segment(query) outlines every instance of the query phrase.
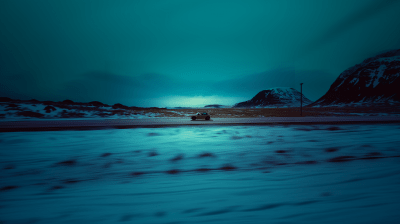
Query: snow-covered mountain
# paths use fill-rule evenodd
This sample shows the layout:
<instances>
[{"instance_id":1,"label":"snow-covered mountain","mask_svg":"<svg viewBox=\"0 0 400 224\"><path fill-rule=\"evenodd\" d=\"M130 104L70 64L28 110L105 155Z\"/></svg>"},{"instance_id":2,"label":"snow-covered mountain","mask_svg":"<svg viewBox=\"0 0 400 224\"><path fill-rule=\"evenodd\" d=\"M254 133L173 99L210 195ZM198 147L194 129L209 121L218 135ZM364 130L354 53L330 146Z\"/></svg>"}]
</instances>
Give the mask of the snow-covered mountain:
<instances>
[{"instance_id":1,"label":"snow-covered mountain","mask_svg":"<svg viewBox=\"0 0 400 224\"><path fill-rule=\"evenodd\" d=\"M276 87L261 91L257 94L250 100L236 104L232 107L300 107L301 93L293 88L285 87ZM312 103L312 101L306 98L303 93L303 106Z\"/></svg>"},{"instance_id":2,"label":"snow-covered mountain","mask_svg":"<svg viewBox=\"0 0 400 224\"><path fill-rule=\"evenodd\" d=\"M369 58L358 64L344 71L331 86L327 93L309 106L346 105L354 105L361 104L370 106L382 103L400 103L400 79L398 78L400 74L400 49L397 50L394 50Z\"/></svg>"}]
</instances>

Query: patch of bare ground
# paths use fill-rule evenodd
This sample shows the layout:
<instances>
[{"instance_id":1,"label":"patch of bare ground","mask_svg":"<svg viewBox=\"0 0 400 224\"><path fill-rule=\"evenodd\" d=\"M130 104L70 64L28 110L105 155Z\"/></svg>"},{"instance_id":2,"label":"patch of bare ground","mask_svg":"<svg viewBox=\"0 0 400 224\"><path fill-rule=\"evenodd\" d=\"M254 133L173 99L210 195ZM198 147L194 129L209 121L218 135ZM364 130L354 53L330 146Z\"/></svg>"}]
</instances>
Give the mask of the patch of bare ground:
<instances>
[{"instance_id":1,"label":"patch of bare ground","mask_svg":"<svg viewBox=\"0 0 400 224\"><path fill-rule=\"evenodd\" d=\"M0 187L0 191L5 191L12 190L18 188L18 186L6 186L1 188Z\"/></svg>"},{"instance_id":2,"label":"patch of bare ground","mask_svg":"<svg viewBox=\"0 0 400 224\"><path fill-rule=\"evenodd\" d=\"M197 156L200 158L209 157L215 157L215 155L211 153L207 152L203 153Z\"/></svg>"},{"instance_id":3,"label":"patch of bare ground","mask_svg":"<svg viewBox=\"0 0 400 224\"><path fill-rule=\"evenodd\" d=\"M72 160L67 160L56 163L56 165L63 166L73 166L77 164L76 160L70 159Z\"/></svg>"},{"instance_id":4,"label":"patch of bare ground","mask_svg":"<svg viewBox=\"0 0 400 224\"><path fill-rule=\"evenodd\" d=\"M177 169L174 169L166 171L166 173L171 174L179 174L181 171Z\"/></svg>"},{"instance_id":5,"label":"patch of bare ground","mask_svg":"<svg viewBox=\"0 0 400 224\"><path fill-rule=\"evenodd\" d=\"M51 191L62 189L66 187L59 185L55 185L57 186L54 186L48 189L50 191Z\"/></svg>"},{"instance_id":6,"label":"patch of bare ground","mask_svg":"<svg viewBox=\"0 0 400 224\"><path fill-rule=\"evenodd\" d=\"M237 168L229 164L227 164L219 168L221 170L228 171L232 171L236 169L237 169Z\"/></svg>"}]
</instances>

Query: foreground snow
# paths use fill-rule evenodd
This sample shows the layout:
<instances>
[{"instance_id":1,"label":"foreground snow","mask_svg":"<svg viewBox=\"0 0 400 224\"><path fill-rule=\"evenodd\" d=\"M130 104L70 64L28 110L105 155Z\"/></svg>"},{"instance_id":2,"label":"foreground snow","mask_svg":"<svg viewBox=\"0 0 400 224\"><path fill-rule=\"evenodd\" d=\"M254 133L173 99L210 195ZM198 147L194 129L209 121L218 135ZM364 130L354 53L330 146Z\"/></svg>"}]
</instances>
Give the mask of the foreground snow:
<instances>
[{"instance_id":1,"label":"foreground snow","mask_svg":"<svg viewBox=\"0 0 400 224\"><path fill-rule=\"evenodd\" d=\"M398 210L400 203L400 157L398 136L400 125L343 125L339 126L319 125L315 126L265 126L146 128L114 130L10 133L0 133L0 223L106 223L121 222L146 223L388 223L396 223L400 217Z\"/></svg>"}]
</instances>

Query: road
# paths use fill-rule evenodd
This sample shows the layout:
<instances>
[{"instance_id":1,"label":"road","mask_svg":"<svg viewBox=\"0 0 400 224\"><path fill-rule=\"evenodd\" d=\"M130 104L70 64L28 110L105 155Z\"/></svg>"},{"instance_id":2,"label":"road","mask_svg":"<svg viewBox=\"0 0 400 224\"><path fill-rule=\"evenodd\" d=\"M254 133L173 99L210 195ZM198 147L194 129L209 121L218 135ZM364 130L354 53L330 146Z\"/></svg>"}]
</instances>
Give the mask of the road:
<instances>
[{"instance_id":1,"label":"road","mask_svg":"<svg viewBox=\"0 0 400 224\"><path fill-rule=\"evenodd\" d=\"M38 131L72 130L85 130L111 128L128 128L151 127L162 127L188 125L255 125L294 124L344 124L367 123L396 123L400 122L400 117L364 117L352 116L350 117L274 117L252 118L215 118L209 121L200 120L192 121L186 118L159 118L137 119L102 119L70 120L66 119L60 120L37 120L15 121L0 121L0 132Z\"/></svg>"}]
</instances>

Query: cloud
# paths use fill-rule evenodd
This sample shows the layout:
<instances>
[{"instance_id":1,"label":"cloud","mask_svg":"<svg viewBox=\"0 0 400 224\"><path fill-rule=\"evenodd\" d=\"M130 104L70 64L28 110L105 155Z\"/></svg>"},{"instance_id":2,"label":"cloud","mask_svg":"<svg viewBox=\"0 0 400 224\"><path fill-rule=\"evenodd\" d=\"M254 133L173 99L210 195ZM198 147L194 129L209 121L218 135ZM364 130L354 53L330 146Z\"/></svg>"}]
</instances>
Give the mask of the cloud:
<instances>
[{"instance_id":1,"label":"cloud","mask_svg":"<svg viewBox=\"0 0 400 224\"><path fill-rule=\"evenodd\" d=\"M91 71L80 76L80 77L65 84L61 94L62 95L72 100L83 101L89 101L96 100L103 101L106 103L115 103L121 101L120 103L129 101L134 98L143 97L154 96L154 94L151 90L161 84L153 77L154 81L147 80L105 72Z\"/></svg>"},{"instance_id":2,"label":"cloud","mask_svg":"<svg viewBox=\"0 0 400 224\"><path fill-rule=\"evenodd\" d=\"M24 71L25 72L12 73L8 75L2 75L0 82L0 96L9 97L15 99L27 99L38 98L43 97L42 91L41 91L44 87L43 83L42 83L37 75L33 73Z\"/></svg>"},{"instance_id":3,"label":"cloud","mask_svg":"<svg viewBox=\"0 0 400 224\"><path fill-rule=\"evenodd\" d=\"M159 107L202 107L206 105L214 104L218 104L226 106L231 106L239 102L247 100L247 98L243 97L231 97L215 95L207 96L195 95L197 96L169 96L150 99L150 103Z\"/></svg>"},{"instance_id":4,"label":"cloud","mask_svg":"<svg viewBox=\"0 0 400 224\"><path fill-rule=\"evenodd\" d=\"M378 0L365 7L354 13L353 13L342 19L332 26L328 31L317 38L313 40L304 47L308 51L317 49L328 43L329 43L336 39L342 34L348 31L360 23L368 19L373 17L391 7L394 3L399 2L396 0Z\"/></svg>"},{"instance_id":5,"label":"cloud","mask_svg":"<svg viewBox=\"0 0 400 224\"><path fill-rule=\"evenodd\" d=\"M295 77L295 72L294 68L290 67L280 67L282 68L277 68L266 71L265 72L250 74L249 75L245 74L240 77L215 83L213 83L211 89L216 89L215 94L220 94L234 96L253 96L260 91L270 88L275 87L292 87L296 84L294 83Z\"/></svg>"},{"instance_id":6,"label":"cloud","mask_svg":"<svg viewBox=\"0 0 400 224\"><path fill-rule=\"evenodd\" d=\"M307 86L307 92L315 94L311 89L315 89L321 95L325 93L318 81L329 75L319 71L298 71L291 67L282 67L259 73L250 74L250 75L245 74L239 77L230 79L223 81L202 80L196 77L181 79L178 76L150 73L134 77L115 74L110 72L106 72L94 71L83 74L71 81L63 82L55 84L54 80L41 78L28 72L15 74L4 78L1 83L2 87L0 92L1 96L5 96L13 98L26 99L35 98L39 100L48 100L61 101L67 99L80 102L100 101L109 104L121 103L130 106L143 106L147 107L156 106L185 106L207 104L216 104L231 105L240 101L248 100L260 91L268 88L277 87L296 87L296 76L304 77L304 81Z\"/></svg>"},{"instance_id":7,"label":"cloud","mask_svg":"<svg viewBox=\"0 0 400 224\"><path fill-rule=\"evenodd\" d=\"M295 73L293 68L278 68L269 71L248 75L244 75L238 78L234 78L224 81L215 82L211 80L204 81L196 77L181 79L178 76L150 73L134 77L118 75L111 73L94 71L81 75L80 78L66 83L60 92L60 96L76 101L89 101L98 100L107 103L124 103L128 105L145 106L157 106L155 105L150 105L150 101L155 102L165 101L167 96L168 101L177 97L191 97L193 102L199 102L203 99L207 98L207 102L213 99L222 99L227 96L232 98L222 100L231 103L232 99L243 99L243 97L251 97L255 94L263 89L280 86L287 86L292 87ZM195 96L199 96L194 99Z\"/></svg>"}]
</instances>

